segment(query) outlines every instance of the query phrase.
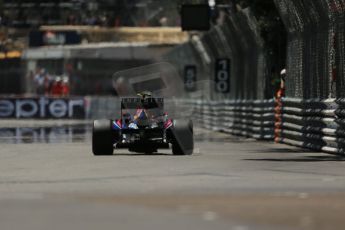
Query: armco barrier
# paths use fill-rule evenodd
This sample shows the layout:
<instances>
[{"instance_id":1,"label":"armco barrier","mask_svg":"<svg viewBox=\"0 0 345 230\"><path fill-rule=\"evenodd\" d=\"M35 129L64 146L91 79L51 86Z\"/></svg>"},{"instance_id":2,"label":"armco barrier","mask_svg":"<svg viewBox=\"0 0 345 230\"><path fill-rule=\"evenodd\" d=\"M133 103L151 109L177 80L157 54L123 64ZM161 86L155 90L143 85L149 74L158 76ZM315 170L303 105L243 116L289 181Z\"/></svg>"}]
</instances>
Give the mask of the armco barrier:
<instances>
[{"instance_id":1,"label":"armco barrier","mask_svg":"<svg viewBox=\"0 0 345 230\"><path fill-rule=\"evenodd\" d=\"M319 151L322 151L335 154L344 154L345 146L345 99L311 100L306 100L290 98L282 98L278 110L276 100L229 100L215 101L190 99L176 100L166 100L167 110L174 118L187 116L193 118L196 125L212 130L263 140L272 140L274 139L278 142ZM96 118L108 116L116 112L116 106L120 101L115 98L92 98L90 103L91 117Z\"/></svg>"},{"instance_id":2,"label":"armco barrier","mask_svg":"<svg viewBox=\"0 0 345 230\"><path fill-rule=\"evenodd\" d=\"M282 121L279 137L276 137L276 141L288 144L311 149L314 150L337 154L343 154L344 152L344 122L343 100L327 99L329 100L306 100L287 98L282 98Z\"/></svg>"},{"instance_id":3,"label":"armco barrier","mask_svg":"<svg viewBox=\"0 0 345 230\"><path fill-rule=\"evenodd\" d=\"M274 100L232 100L218 101L184 100L178 103L186 108L193 108L194 120L202 127L235 135L250 137L257 139L270 140L274 139L278 142L319 151L336 154L345 154L345 99L310 100L306 100L290 98L282 98L279 110L275 106L276 104ZM276 118L279 114L279 119Z\"/></svg>"},{"instance_id":4,"label":"armco barrier","mask_svg":"<svg viewBox=\"0 0 345 230\"><path fill-rule=\"evenodd\" d=\"M211 130L263 140L274 140L278 142L335 154L345 154L345 99L307 100L288 98L282 98L277 110L277 103L273 100L227 100L217 101L186 99L165 100L166 109L173 118L191 117L197 125ZM120 116L120 99L115 97L80 97L62 98L40 97L2 97L0 101L0 118L29 118L52 119L60 118L83 119L115 118Z\"/></svg>"},{"instance_id":5,"label":"armco barrier","mask_svg":"<svg viewBox=\"0 0 345 230\"><path fill-rule=\"evenodd\" d=\"M234 100L216 101L188 100L179 102L188 108L194 108L193 116L195 121L202 127L216 131L219 131L235 135L239 135L258 139L273 140L274 136L274 100Z\"/></svg>"},{"instance_id":6,"label":"armco barrier","mask_svg":"<svg viewBox=\"0 0 345 230\"><path fill-rule=\"evenodd\" d=\"M345 152L345 99L338 99L337 101L338 107L336 111L335 110L336 118L336 122L338 126L338 128L336 131L338 147L338 152L344 154Z\"/></svg>"}]
</instances>

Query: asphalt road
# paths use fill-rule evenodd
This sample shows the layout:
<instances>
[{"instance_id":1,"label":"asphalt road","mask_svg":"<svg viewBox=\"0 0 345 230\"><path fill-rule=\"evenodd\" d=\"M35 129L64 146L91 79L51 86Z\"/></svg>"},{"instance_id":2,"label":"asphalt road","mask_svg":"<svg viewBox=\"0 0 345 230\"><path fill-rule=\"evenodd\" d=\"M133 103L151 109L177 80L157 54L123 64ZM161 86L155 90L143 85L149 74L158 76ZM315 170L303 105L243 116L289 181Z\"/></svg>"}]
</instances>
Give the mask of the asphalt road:
<instances>
[{"instance_id":1,"label":"asphalt road","mask_svg":"<svg viewBox=\"0 0 345 230\"><path fill-rule=\"evenodd\" d=\"M90 127L87 123L70 122L66 126L64 122L55 122L55 127L50 127L51 122L21 121L0 121L0 230L25 229L31 230L50 229L187 229L232 229L237 230L262 229L343 229L345 225L345 165L344 158L326 154L305 151L289 146L240 138L201 129L195 131L196 148L193 156L174 156L168 151L163 151L158 154L150 155L133 154L123 150L115 152L114 156L93 156L91 152Z\"/></svg>"}]
</instances>

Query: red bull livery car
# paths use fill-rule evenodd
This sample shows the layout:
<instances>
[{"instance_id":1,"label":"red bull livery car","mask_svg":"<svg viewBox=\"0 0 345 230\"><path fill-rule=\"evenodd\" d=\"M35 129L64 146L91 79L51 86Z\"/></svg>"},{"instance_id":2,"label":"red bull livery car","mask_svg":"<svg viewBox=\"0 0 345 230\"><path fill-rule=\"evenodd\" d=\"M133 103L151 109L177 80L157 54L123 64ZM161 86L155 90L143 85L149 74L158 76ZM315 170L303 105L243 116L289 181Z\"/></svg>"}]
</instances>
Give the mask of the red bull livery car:
<instances>
[{"instance_id":1,"label":"red bull livery car","mask_svg":"<svg viewBox=\"0 0 345 230\"><path fill-rule=\"evenodd\" d=\"M112 155L114 149L127 149L132 152L146 153L147 154L156 152L160 149L167 149L171 148L174 155L189 155L193 153L194 144L193 137L193 125L191 120L176 120L169 118L167 113L164 112L164 99L151 97L151 93L145 92L134 98L123 98L121 101L121 118L113 120L95 120L93 125L92 148L94 155Z\"/></svg>"}]
</instances>

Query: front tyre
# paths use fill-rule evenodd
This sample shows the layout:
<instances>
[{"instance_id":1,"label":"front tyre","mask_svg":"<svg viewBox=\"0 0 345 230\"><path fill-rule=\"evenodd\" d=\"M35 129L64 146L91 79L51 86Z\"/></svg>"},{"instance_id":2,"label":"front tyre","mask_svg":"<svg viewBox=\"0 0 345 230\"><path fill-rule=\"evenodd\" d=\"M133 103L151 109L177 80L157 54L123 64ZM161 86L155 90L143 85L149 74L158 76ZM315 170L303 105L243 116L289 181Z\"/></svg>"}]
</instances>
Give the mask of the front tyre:
<instances>
[{"instance_id":1,"label":"front tyre","mask_svg":"<svg viewBox=\"0 0 345 230\"><path fill-rule=\"evenodd\" d=\"M172 128L171 127L172 145L172 151L174 155L191 155L193 152L194 147L193 128L193 124L191 120L174 120L174 124Z\"/></svg>"},{"instance_id":2,"label":"front tyre","mask_svg":"<svg viewBox=\"0 0 345 230\"><path fill-rule=\"evenodd\" d=\"M112 155L114 147L113 148L114 141L114 137L112 129L112 121L110 120L95 120L93 123L92 144L92 150L94 155Z\"/></svg>"}]
</instances>

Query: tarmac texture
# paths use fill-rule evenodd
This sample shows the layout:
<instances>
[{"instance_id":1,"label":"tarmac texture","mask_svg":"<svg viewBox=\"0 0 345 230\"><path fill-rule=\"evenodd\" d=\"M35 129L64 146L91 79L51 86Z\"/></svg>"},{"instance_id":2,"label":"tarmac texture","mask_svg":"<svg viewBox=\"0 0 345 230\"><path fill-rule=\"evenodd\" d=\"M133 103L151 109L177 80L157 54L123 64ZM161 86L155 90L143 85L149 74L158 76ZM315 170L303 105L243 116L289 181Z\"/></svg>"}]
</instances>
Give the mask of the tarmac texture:
<instances>
[{"instance_id":1,"label":"tarmac texture","mask_svg":"<svg viewBox=\"0 0 345 230\"><path fill-rule=\"evenodd\" d=\"M195 153L190 156L173 156L170 150L164 150L156 154L146 155L131 153L124 150L115 150L113 156L93 156L91 152L91 127L89 122L65 121L58 122L36 121L25 121L1 120L0 125L0 230L25 229L31 230L50 229L169 229L211 229L215 230L222 229L244 230L255 229L300 229L304 230L333 229L345 229L345 158L316 152L312 152L284 145L236 137L199 128L195 129Z\"/></svg>"}]
</instances>

